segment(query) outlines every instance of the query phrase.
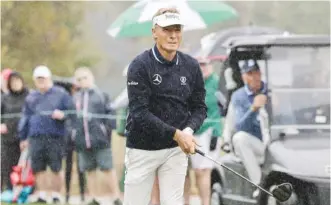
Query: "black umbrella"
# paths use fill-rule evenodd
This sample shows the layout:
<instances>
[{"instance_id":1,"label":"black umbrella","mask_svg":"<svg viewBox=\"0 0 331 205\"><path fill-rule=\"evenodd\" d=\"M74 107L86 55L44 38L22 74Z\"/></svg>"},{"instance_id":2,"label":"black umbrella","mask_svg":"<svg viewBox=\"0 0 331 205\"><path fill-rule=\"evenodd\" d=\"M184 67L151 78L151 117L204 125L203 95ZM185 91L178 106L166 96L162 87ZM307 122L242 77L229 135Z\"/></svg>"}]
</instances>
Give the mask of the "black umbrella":
<instances>
[{"instance_id":1,"label":"black umbrella","mask_svg":"<svg viewBox=\"0 0 331 205\"><path fill-rule=\"evenodd\" d=\"M73 159L74 143L69 139L68 138L66 145L66 167L65 174L66 194L66 202L70 201L69 200L70 192L70 186L72 171ZM72 90L75 85L74 84L74 78L70 77L53 76L53 81L55 85L62 87L69 93L72 94ZM84 173L80 172L79 170L78 163L78 159L76 162L78 174L80 191L81 196L81 200L84 201L85 184L85 180Z\"/></svg>"},{"instance_id":2,"label":"black umbrella","mask_svg":"<svg viewBox=\"0 0 331 205\"><path fill-rule=\"evenodd\" d=\"M70 94L74 85L74 78L72 77L65 77L57 76L53 76L53 81L55 85L63 87L65 89L66 89Z\"/></svg>"}]
</instances>

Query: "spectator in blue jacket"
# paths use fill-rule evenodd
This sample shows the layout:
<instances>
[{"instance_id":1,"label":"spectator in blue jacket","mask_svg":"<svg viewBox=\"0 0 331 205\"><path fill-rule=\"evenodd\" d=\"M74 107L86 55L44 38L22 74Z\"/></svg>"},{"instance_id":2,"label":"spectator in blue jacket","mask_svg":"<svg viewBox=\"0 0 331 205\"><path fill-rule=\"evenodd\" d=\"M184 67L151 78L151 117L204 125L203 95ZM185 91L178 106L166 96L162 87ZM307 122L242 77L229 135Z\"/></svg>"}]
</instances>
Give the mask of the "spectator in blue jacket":
<instances>
[{"instance_id":1,"label":"spectator in blue jacket","mask_svg":"<svg viewBox=\"0 0 331 205\"><path fill-rule=\"evenodd\" d=\"M260 109L267 103L267 86L262 82L260 69L257 63L253 60L248 60L241 68L242 77L245 84L245 86L234 92L231 98L230 106L233 106L235 121L236 134L233 137L232 141L236 154L241 158L246 169L249 177L254 183L259 184L261 181L262 172L259 164L261 163L264 157L264 152L265 148L263 142L259 114ZM258 197L259 193L258 189L253 193L253 197Z\"/></svg>"},{"instance_id":2,"label":"spectator in blue jacket","mask_svg":"<svg viewBox=\"0 0 331 205\"><path fill-rule=\"evenodd\" d=\"M23 115L18 126L20 141L20 146L22 150L29 146L31 158L31 166L36 178L36 185L38 190L47 190L46 183L49 179L51 182L51 186L53 203L60 203L61 177L60 173L62 161L65 130L65 120L68 116L65 111L74 110L72 99L68 93L62 88L53 85L51 78L51 71L45 66L41 65L41 66L36 67L33 73L33 79L37 90L33 91L27 96L23 109ZM47 203L46 192L42 191L39 191L38 203ZM52 171L51 178L46 173L46 169L48 165Z\"/></svg>"}]
</instances>

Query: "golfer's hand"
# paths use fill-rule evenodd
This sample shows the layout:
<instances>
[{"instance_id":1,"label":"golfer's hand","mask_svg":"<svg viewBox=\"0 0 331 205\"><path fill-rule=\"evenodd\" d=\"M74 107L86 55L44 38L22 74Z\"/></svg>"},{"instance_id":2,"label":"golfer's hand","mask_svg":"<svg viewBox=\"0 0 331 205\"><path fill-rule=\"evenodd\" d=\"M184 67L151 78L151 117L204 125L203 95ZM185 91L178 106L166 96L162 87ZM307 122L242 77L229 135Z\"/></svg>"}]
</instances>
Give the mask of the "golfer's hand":
<instances>
[{"instance_id":1,"label":"golfer's hand","mask_svg":"<svg viewBox=\"0 0 331 205\"><path fill-rule=\"evenodd\" d=\"M256 110L260 108L266 104L267 102L267 96L263 94L260 94L256 96L255 95L253 103L252 108Z\"/></svg>"},{"instance_id":2,"label":"golfer's hand","mask_svg":"<svg viewBox=\"0 0 331 205\"><path fill-rule=\"evenodd\" d=\"M195 139L193 135L186 132L184 132L180 130L176 130L176 132L173 139L176 141L184 153L189 154L193 154L195 153L195 149L197 144Z\"/></svg>"}]
</instances>

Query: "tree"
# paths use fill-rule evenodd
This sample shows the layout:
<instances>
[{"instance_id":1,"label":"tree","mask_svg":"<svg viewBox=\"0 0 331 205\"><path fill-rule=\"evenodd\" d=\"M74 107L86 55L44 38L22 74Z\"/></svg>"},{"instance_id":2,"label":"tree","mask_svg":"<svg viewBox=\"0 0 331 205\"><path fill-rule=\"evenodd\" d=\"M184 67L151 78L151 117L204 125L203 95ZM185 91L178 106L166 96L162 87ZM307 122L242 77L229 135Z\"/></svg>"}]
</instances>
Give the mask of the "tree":
<instances>
[{"instance_id":1,"label":"tree","mask_svg":"<svg viewBox=\"0 0 331 205\"><path fill-rule=\"evenodd\" d=\"M84 43L80 40L81 35L79 25L83 17L84 11L84 2L78 2L55 1L45 2L11 2L2 2L1 11L2 22L1 27L1 35L2 39L1 46L1 64L2 68L9 67L21 72L27 80L31 79L32 70L38 65L43 64L51 68L54 74L64 76L72 74L75 68L80 62L84 62L85 65L94 62L89 62L89 56L85 57L79 56L79 51L84 47Z\"/></svg>"}]
</instances>

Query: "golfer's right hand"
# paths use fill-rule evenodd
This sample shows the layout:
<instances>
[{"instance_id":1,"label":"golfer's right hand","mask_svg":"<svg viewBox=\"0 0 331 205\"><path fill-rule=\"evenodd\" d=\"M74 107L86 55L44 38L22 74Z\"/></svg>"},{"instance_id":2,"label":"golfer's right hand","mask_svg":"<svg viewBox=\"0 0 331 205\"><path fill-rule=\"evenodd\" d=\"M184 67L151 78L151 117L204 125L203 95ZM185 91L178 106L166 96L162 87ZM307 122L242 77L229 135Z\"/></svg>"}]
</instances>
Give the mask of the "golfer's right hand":
<instances>
[{"instance_id":1,"label":"golfer's right hand","mask_svg":"<svg viewBox=\"0 0 331 205\"><path fill-rule=\"evenodd\" d=\"M177 129L176 131L173 139L176 141L184 153L189 154L193 154L195 153L195 149L197 144L195 139L193 135L182 131Z\"/></svg>"}]
</instances>

